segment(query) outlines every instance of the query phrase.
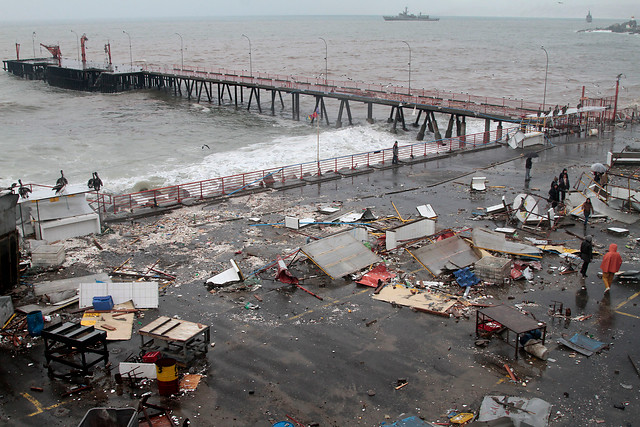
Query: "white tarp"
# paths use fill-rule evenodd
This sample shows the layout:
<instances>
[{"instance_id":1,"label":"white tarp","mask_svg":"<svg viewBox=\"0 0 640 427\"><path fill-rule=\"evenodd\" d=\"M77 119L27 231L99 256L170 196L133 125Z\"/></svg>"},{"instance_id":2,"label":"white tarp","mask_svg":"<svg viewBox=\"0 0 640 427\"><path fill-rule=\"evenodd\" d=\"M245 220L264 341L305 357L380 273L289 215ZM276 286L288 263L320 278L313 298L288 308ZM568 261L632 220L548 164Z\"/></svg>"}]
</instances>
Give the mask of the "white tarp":
<instances>
[{"instance_id":1,"label":"white tarp","mask_svg":"<svg viewBox=\"0 0 640 427\"><path fill-rule=\"evenodd\" d=\"M230 260L232 267L208 279L206 282L215 285L224 285L224 284L236 282L244 280L242 273L240 269L234 260Z\"/></svg>"},{"instance_id":2,"label":"white tarp","mask_svg":"<svg viewBox=\"0 0 640 427\"><path fill-rule=\"evenodd\" d=\"M477 420L481 422L485 422L499 419L503 417L507 417L511 419L515 427L525 426L534 427L544 427L548 426L548 421L551 411L551 404L539 398L529 398L498 396L485 396L482 402Z\"/></svg>"}]
</instances>

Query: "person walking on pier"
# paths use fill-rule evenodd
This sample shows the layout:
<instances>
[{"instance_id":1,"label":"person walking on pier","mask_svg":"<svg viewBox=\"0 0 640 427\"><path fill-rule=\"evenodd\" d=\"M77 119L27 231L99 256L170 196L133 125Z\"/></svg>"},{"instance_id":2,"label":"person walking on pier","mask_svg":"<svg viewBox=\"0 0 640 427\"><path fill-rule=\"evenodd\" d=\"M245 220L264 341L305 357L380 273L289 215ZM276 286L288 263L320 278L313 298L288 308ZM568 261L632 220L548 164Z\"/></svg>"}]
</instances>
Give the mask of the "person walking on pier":
<instances>
[{"instance_id":1,"label":"person walking on pier","mask_svg":"<svg viewBox=\"0 0 640 427\"><path fill-rule=\"evenodd\" d=\"M399 152L398 143L396 140L393 146L392 153L393 153L392 164L398 164L398 156Z\"/></svg>"},{"instance_id":2,"label":"person walking on pier","mask_svg":"<svg viewBox=\"0 0 640 427\"><path fill-rule=\"evenodd\" d=\"M548 201L550 202L553 209L556 210L554 209L558 206L559 200L559 191L557 182L553 181L551 185L551 187L549 191L549 197Z\"/></svg>"},{"instance_id":3,"label":"person walking on pier","mask_svg":"<svg viewBox=\"0 0 640 427\"><path fill-rule=\"evenodd\" d=\"M609 250L604 256L600 267L602 271L602 275L603 281L605 285L605 293L608 293L610 291L610 287L614 277L615 273L619 271L622 261L620 254L617 251L617 244L613 243L609 245Z\"/></svg>"},{"instance_id":4,"label":"person walking on pier","mask_svg":"<svg viewBox=\"0 0 640 427\"><path fill-rule=\"evenodd\" d=\"M526 158L525 165L525 181L530 181L531 177L532 162L532 158L533 157L529 156Z\"/></svg>"},{"instance_id":5,"label":"person walking on pier","mask_svg":"<svg viewBox=\"0 0 640 427\"><path fill-rule=\"evenodd\" d=\"M564 203L566 195L566 193L570 188L570 184L567 170L565 167L559 176L559 182L560 202Z\"/></svg>"},{"instance_id":6,"label":"person walking on pier","mask_svg":"<svg viewBox=\"0 0 640 427\"><path fill-rule=\"evenodd\" d=\"M580 272L583 278L587 278L587 272L588 266L591 261L593 257L593 252L592 237L591 235L587 235L581 245L579 255L583 261L582 266Z\"/></svg>"}]
</instances>

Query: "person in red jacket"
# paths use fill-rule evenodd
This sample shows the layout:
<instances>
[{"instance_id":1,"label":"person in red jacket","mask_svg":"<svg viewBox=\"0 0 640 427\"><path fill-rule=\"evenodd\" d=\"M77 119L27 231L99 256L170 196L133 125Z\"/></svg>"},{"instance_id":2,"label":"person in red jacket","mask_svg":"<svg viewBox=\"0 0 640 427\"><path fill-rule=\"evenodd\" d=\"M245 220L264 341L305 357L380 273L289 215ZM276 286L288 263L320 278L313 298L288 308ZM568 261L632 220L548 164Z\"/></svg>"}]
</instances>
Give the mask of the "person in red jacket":
<instances>
[{"instance_id":1,"label":"person in red jacket","mask_svg":"<svg viewBox=\"0 0 640 427\"><path fill-rule=\"evenodd\" d=\"M620 254L617 251L617 244L613 243L609 245L609 250L604 256L600 267L603 273L603 279L605 286L605 293L609 292L610 290L611 283L614 277L614 274L619 271L622 261Z\"/></svg>"}]
</instances>

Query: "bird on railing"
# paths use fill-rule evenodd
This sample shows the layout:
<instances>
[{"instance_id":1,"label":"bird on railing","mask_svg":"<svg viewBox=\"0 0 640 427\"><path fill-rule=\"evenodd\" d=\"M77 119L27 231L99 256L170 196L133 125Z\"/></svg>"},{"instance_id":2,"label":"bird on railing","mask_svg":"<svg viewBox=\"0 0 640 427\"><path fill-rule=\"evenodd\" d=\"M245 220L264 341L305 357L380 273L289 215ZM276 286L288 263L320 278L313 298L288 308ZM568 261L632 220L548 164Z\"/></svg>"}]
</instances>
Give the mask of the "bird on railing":
<instances>
[{"instance_id":1,"label":"bird on railing","mask_svg":"<svg viewBox=\"0 0 640 427\"><path fill-rule=\"evenodd\" d=\"M99 191L103 184L102 180L99 177L97 172L93 172L91 180L90 178L88 182L88 188L96 190L94 191Z\"/></svg>"},{"instance_id":2,"label":"bird on railing","mask_svg":"<svg viewBox=\"0 0 640 427\"><path fill-rule=\"evenodd\" d=\"M68 183L68 180L64 177L63 170L60 170L61 176L61 177L57 179L56 184L56 185L51 189L57 193L55 194L60 194Z\"/></svg>"},{"instance_id":3,"label":"bird on railing","mask_svg":"<svg viewBox=\"0 0 640 427\"><path fill-rule=\"evenodd\" d=\"M25 198L25 199L29 197L29 192L30 194L32 190L29 188L23 185L23 184L20 178L18 181L19 182L19 186L18 193L20 196L20 197Z\"/></svg>"}]
</instances>

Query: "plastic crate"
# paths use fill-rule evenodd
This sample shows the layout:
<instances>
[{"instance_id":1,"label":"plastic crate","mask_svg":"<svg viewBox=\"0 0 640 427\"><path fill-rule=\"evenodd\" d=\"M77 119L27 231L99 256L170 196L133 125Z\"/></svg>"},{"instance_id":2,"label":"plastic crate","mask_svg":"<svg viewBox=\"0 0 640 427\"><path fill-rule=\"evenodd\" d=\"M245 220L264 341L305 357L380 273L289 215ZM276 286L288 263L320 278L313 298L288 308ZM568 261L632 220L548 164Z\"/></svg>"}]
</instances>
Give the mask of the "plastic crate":
<instances>
[{"instance_id":1,"label":"plastic crate","mask_svg":"<svg viewBox=\"0 0 640 427\"><path fill-rule=\"evenodd\" d=\"M466 287L471 286L476 284L480 281L473 272L472 273L468 267L454 272L454 275L458 284L462 287Z\"/></svg>"},{"instance_id":2,"label":"plastic crate","mask_svg":"<svg viewBox=\"0 0 640 427\"><path fill-rule=\"evenodd\" d=\"M94 310L99 311L107 311L112 310L114 305L112 297L110 295L106 296L94 296L92 302Z\"/></svg>"},{"instance_id":3,"label":"plastic crate","mask_svg":"<svg viewBox=\"0 0 640 427\"><path fill-rule=\"evenodd\" d=\"M101 426L118 427L138 427L139 425L136 409L130 408L114 408L99 407L88 410L78 426L79 427L97 427Z\"/></svg>"},{"instance_id":4,"label":"plastic crate","mask_svg":"<svg viewBox=\"0 0 640 427\"><path fill-rule=\"evenodd\" d=\"M510 277L511 263L511 259L491 256L485 256L475 263L474 266L475 274L483 281L495 283L502 283Z\"/></svg>"}]
</instances>

